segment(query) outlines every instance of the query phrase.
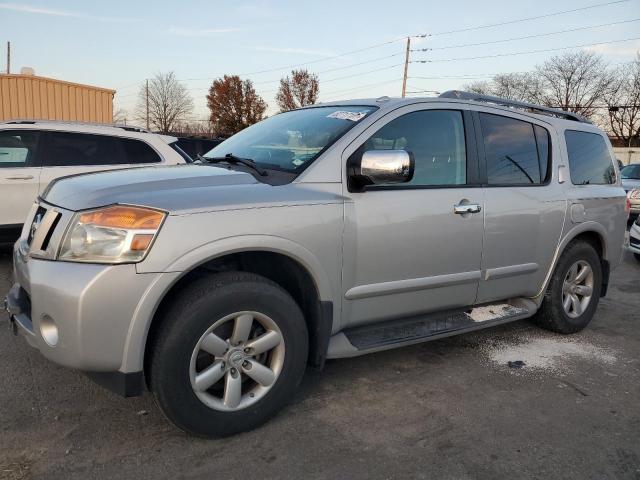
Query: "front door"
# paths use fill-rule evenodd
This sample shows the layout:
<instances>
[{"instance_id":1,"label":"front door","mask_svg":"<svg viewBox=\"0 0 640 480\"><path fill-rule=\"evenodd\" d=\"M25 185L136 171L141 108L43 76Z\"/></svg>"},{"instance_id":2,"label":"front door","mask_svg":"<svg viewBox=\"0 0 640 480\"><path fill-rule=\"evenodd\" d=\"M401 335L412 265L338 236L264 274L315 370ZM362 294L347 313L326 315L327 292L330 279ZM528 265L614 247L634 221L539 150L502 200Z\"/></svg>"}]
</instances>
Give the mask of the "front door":
<instances>
[{"instance_id":1,"label":"front door","mask_svg":"<svg viewBox=\"0 0 640 480\"><path fill-rule=\"evenodd\" d=\"M354 146L344 154L358 157L365 151L375 149L405 149L415 158L414 178L406 184L368 186L364 192L349 192L346 185L343 286L343 327L398 317L472 305L476 297L480 274L483 228L483 189L477 185L477 157L470 113L457 109L426 109L418 104L391 113L369 128L358 140L360 146ZM455 205L477 205L478 213L455 213Z\"/></svg>"}]
</instances>

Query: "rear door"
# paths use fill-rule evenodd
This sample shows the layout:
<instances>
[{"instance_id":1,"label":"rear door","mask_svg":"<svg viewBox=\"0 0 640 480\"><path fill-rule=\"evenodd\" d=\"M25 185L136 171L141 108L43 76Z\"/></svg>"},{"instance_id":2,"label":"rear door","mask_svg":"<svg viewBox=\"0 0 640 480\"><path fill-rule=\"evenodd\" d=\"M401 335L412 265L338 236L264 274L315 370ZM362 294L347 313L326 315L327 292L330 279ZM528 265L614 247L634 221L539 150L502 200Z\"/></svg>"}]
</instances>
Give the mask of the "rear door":
<instances>
[{"instance_id":1,"label":"rear door","mask_svg":"<svg viewBox=\"0 0 640 480\"><path fill-rule=\"evenodd\" d=\"M17 129L13 130L0 130L0 227L5 232L0 232L0 236L17 237L14 233L19 233L20 226L24 221L34 200L38 193L38 186L41 168L37 159L37 153L40 136L40 132L26 129Z\"/></svg>"},{"instance_id":2,"label":"rear door","mask_svg":"<svg viewBox=\"0 0 640 480\"><path fill-rule=\"evenodd\" d=\"M499 300L520 296L533 296L537 294L549 269L560 238L566 207L566 200L562 189L552 168L552 159L560 154L555 130L549 125L527 116L508 116L486 111L473 114L477 126L481 168L485 189L485 218L482 269L482 279L479 286L477 303Z\"/></svg>"},{"instance_id":3,"label":"rear door","mask_svg":"<svg viewBox=\"0 0 640 480\"><path fill-rule=\"evenodd\" d=\"M121 137L74 132L48 131L44 136L43 143L40 153L43 167L40 179L40 192L42 192L51 181L62 176L152 164L161 162L161 158L155 150L143 141Z\"/></svg>"}]
</instances>

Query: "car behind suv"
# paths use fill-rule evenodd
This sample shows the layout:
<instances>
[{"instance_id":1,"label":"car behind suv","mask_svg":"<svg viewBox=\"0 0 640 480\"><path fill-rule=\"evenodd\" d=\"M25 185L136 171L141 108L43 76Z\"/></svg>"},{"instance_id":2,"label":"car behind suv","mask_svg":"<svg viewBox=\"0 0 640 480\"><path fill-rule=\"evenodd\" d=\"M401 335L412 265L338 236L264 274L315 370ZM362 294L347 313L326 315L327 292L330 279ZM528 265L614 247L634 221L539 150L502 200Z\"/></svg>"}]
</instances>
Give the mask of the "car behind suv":
<instances>
[{"instance_id":1,"label":"car behind suv","mask_svg":"<svg viewBox=\"0 0 640 480\"><path fill-rule=\"evenodd\" d=\"M253 428L270 418L291 398L308 364L321 368L326 359L349 357L435 339L531 317L543 327L566 335L583 329L592 319L600 297L606 293L610 270L620 263L628 210L606 134L575 114L465 92L449 92L437 98L357 100L318 105L273 116L231 137L206 154L209 164L143 168L77 176L52 182L34 206L14 251L15 282L6 303L15 327L51 361L87 372L99 382L124 395L140 395L145 384L166 416L182 429L199 435L221 436Z\"/></svg>"},{"instance_id":2,"label":"car behind suv","mask_svg":"<svg viewBox=\"0 0 640 480\"><path fill-rule=\"evenodd\" d=\"M189 158L175 147L176 138L149 133L135 127L48 121L30 121L11 121L0 123L0 190L2 194L0 205L0 243L13 242L18 238L24 220L34 200L53 179L63 176L96 171L151 164L184 164Z\"/></svg>"}]
</instances>

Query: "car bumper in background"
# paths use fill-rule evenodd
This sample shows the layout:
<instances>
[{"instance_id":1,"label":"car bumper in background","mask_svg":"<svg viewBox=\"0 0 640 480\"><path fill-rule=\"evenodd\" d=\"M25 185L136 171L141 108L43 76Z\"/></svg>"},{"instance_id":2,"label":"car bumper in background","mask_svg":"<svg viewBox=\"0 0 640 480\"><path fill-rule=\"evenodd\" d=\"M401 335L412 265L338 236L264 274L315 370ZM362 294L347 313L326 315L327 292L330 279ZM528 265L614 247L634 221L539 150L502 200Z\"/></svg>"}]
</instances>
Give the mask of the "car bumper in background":
<instances>
[{"instance_id":1,"label":"car bumper in background","mask_svg":"<svg viewBox=\"0 0 640 480\"><path fill-rule=\"evenodd\" d=\"M640 254L640 227L636 221L631 227L629 234L629 245L628 249L634 253Z\"/></svg>"}]
</instances>

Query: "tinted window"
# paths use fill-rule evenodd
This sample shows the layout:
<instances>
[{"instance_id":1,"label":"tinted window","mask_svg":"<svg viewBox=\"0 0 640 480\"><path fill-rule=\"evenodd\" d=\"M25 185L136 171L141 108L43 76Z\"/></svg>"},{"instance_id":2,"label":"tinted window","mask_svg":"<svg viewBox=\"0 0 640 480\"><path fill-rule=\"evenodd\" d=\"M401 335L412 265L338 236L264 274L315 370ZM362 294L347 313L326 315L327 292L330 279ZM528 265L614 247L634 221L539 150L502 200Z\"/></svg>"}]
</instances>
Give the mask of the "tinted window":
<instances>
[{"instance_id":1,"label":"tinted window","mask_svg":"<svg viewBox=\"0 0 640 480\"><path fill-rule=\"evenodd\" d=\"M601 135L593 133L567 130L565 134L572 183L577 185L594 184L610 184L616 182L615 169L607 146Z\"/></svg>"},{"instance_id":2,"label":"tinted window","mask_svg":"<svg viewBox=\"0 0 640 480\"><path fill-rule=\"evenodd\" d=\"M391 121L372 136L359 150L359 154L369 150L384 150L389 149L410 151L413 155L415 160L415 171L413 179L405 185L429 186L448 185L460 185L466 183L466 154L464 128L462 112L451 110L429 110L409 113Z\"/></svg>"},{"instance_id":3,"label":"tinted window","mask_svg":"<svg viewBox=\"0 0 640 480\"><path fill-rule=\"evenodd\" d=\"M42 154L44 166L81 166L127 164L127 159L123 147L118 138L100 135L60 132L49 132L47 145Z\"/></svg>"},{"instance_id":4,"label":"tinted window","mask_svg":"<svg viewBox=\"0 0 640 480\"><path fill-rule=\"evenodd\" d=\"M24 167L33 163L39 137L39 132L19 130L15 131L5 130L0 130L0 168Z\"/></svg>"},{"instance_id":5,"label":"tinted window","mask_svg":"<svg viewBox=\"0 0 640 480\"><path fill-rule=\"evenodd\" d=\"M155 151L146 143L138 140L128 139L119 139L123 144L126 154L127 160L125 163L135 164L150 163L156 163L161 162L161 159Z\"/></svg>"},{"instance_id":6,"label":"tinted window","mask_svg":"<svg viewBox=\"0 0 640 480\"><path fill-rule=\"evenodd\" d=\"M628 165L621 169L621 175L623 179L640 179L640 165Z\"/></svg>"},{"instance_id":7,"label":"tinted window","mask_svg":"<svg viewBox=\"0 0 640 480\"><path fill-rule=\"evenodd\" d=\"M539 135L534 134L534 126L530 123L498 115L480 113L481 128L484 141L488 184L539 184L544 181L547 174L547 169L549 145L548 135L545 129L540 128ZM541 147L545 151L539 159L536 136L540 136ZM544 171L541 173L541 159L545 165Z\"/></svg>"},{"instance_id":8,"label":"tinted window","mask_svg":"<svg viewBox=\"0 0 640 480\"><path fill-rule=\"evenodd\" d=\"M541 182L545 182L549 180L550 172L550 165L551 151L550 136L548 132L545 128L535 125L534 126L534 130L536 139L539 161Z\"/></svg>"}]
</instances>

